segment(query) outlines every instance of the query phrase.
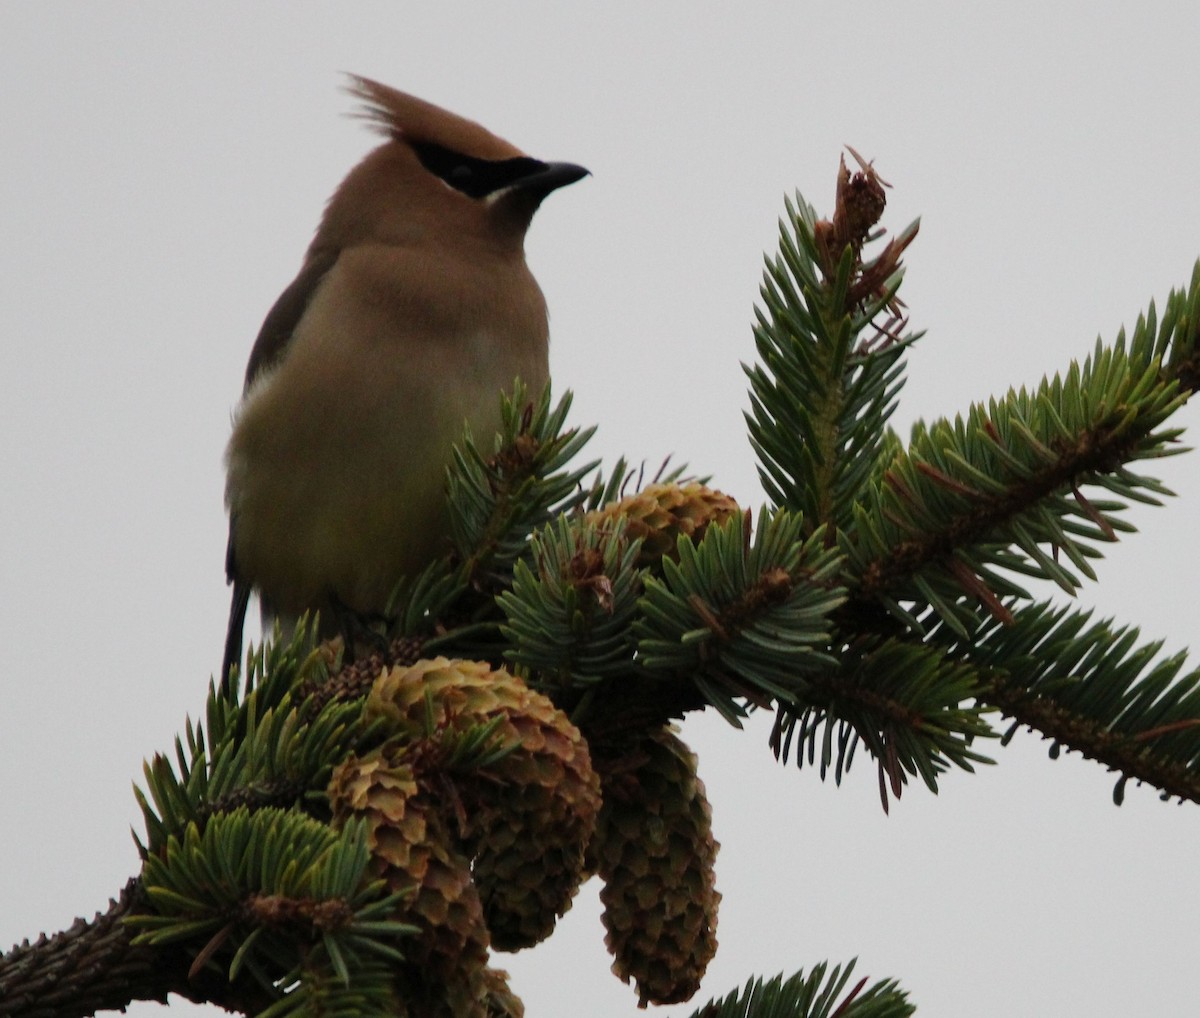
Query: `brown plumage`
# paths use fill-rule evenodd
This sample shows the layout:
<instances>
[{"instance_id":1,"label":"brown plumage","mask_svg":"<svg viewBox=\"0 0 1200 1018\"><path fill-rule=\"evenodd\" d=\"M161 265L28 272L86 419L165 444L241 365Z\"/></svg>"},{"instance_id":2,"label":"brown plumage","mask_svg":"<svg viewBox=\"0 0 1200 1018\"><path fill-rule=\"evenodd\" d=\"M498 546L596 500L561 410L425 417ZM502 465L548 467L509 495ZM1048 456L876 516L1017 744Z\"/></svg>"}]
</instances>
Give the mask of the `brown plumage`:
<instances>
[{"instance_id":1,"label":"brown plumage","mask_svg":"<svg viewBox=\"0 0 1200 1018\"><path fill-rule=\"evenodd\" d=\"M471 121L367 79L353 78L351 92L366 101L365 114L387 137L348 174L329 201L299 273L268 313L250 356L245 388L226 456L230 533L227 574L234 587L223 674L240 658L242 623L251 588L259 593L265 614L291 619L308 610L344 607L362 614L379 613L400 576L417 571L449 546L443 477L450 449L467 423L481 440L499 429L499 396L518 377L536 393L548 380L548 327L544 298L525 261L522 242L531 217L546 194L587 174L577 165L536 161Z\"/></svg>"}]
</instances>

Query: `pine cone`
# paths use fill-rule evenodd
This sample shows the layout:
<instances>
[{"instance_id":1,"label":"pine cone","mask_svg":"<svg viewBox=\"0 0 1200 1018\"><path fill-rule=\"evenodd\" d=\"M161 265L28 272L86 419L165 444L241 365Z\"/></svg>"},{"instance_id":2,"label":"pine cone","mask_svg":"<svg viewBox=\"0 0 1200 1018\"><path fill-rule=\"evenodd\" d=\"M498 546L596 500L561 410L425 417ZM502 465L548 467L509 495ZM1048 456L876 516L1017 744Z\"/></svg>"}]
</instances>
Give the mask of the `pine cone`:
<instances>
[{"instance_id":1,"label":"pine cone","mask_svg":"<svg viewBox=\"0 0 1200 1018\"><path fill-rule=\"evenodd\" d=\"M388 717L394 726L416 732L431 722L442 733L463 733L495 722L491 744L510 750L496 761L458 771L453 780L461 808L460 831L465 853L473 858L473 874L494 948L511 951L536 944L548 936L584 879L583 853L592 836L599 807L599 780L593 772L586 743L567 717L548 700L503 669L493 671L487 664L438 658L382 674L368 699L367 714Z\"/></svg>"},{"instance_id":2,"label":"pine cone","mask_svg":"<svg viewBox=\"0 0 1200 1018\"><path fill-rule=\"evenodd\" d=\"M696 758L669 726L596 760L602 779L604 801L589 857L605 884L600 893L607 944L614 957L613 970L623 981L635 980L640 1005L684 1002L694 994L716 949L715 925L720 894L715 890L714 864L717 846L711 831L711 812L696 770Z\"/></svg>"},{"instance_id":3,"label":"pine cone","mask_svg":"<svg viewBox=\"0 0 1200 1018\"><path fill-rule=\"evenodd\" d=\"M652 565L664 557L676 558L676 541L681 534L698 542L711 522L723 522L742 511L732 497L698 483L654 483L636 493L588 514L588 518L601 522L618 519L626 520L626 536L630 539L643 539L637 565L642 566Z\"/></svg>"},{"instance_id":4,"label":"pine cone","mask_svg":"<svg viewBox=\"0 0 1200 1018\"><path fill-rule=\"evenodd\" d=\"M490 968L485 972L486 1000L488 1018L524 1018L524 1004L511 990L508 984L508 973L501 969Z\"/></svg>"},{"instance_id":5,"label":"pine cone","mask_svg":"<svg viewBox=\"0 0 1200 1018\"><path fill-rule=\"evenodd\" d=\"M393 891L413 891L404 900L395 918L418 925L421 934L404 944L406 959L397 975L401 996L412 1013L438 1018L488 1018L488 935L479 896L471 878L469 859L457 850L431 794L421 786L412 764L400 761L406 747L376 750L364 757L351 756L334 770L328 791L335 824L352 817L366 816L375 866Z\"/></svg>"}]
</instances>

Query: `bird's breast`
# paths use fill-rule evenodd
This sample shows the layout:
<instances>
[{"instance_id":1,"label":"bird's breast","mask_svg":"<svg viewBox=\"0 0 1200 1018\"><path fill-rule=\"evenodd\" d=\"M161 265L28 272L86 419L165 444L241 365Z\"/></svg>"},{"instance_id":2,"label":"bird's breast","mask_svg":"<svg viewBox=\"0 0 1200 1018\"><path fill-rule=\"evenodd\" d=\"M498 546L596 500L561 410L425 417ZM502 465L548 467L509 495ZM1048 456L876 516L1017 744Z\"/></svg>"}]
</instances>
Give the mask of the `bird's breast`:
<instances>
[{"instance_id":1,"label":"bird's breast","mask_svg":"<svg viewBox=\"0 0 1200 1018\"><path fill-rule=\"evenodd\" d=\"M468 424L482 445L499 429L500 396L519 376L535 395L548 378L545 304L527 269L482 282L465 266L413 259L412 252L345 253L317 287L279 363L250 388L237 414L227 454L227 502L236 519L235 554L239 572L282 612L294 614L322 603L331 591L349 607L379 612L399 576L418 570L450 546L443 484L451 448Z\"/></svg>"}]
</instances>

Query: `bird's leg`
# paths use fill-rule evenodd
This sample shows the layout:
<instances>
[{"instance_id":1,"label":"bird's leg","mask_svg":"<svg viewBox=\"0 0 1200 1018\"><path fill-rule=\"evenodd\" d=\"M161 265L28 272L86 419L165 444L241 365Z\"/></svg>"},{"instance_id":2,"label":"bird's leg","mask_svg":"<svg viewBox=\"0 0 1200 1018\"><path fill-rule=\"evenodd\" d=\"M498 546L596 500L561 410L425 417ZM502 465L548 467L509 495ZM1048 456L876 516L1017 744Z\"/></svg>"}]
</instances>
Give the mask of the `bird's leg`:
<instances>
[{"instance_id":1,"label":"bird's leg","mask_svg":"<svg viewBox=\"0 0 1200 1018\"><path fill-rule=\"evenodd\" d=\"M375 652L386 655L389 647L389 641L385 634L392 620L380 613L362 614L345 604L332 590L327 598L338 628L353 659ZM365 647L365 654L360 655L358 651L360 646ZM385 632L380 632L380 626Z\"/></svg>"}]
</instances>

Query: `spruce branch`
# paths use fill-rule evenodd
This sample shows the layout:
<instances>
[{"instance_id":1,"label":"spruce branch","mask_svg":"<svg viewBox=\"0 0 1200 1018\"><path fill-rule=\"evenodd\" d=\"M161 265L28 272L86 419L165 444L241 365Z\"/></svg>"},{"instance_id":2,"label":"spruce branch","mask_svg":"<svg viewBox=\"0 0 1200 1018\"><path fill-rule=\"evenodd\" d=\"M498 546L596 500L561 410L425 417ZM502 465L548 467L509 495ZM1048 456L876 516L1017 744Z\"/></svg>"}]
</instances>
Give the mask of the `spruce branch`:
<instances>
[{"instance_id":1,"label":"spruce branch","mask_svg":"<svg viewBox=\"0 0 1200 1018\"><path fill-rule=\"evenodd\" d=\"M862 172L850 178L843 163L833 219L819 221L809 205L788 201L777 257L768 260L756 333L761 363L747 370L751 383L750 431L764 485L773 502L804 508L810 530L822 521L844 557L839 576L848 600L833 612L830 650L846 669L862 647L890 646L918 676L926 657L938 658L951 635L963 648L986 623L1000 631L1021 623L1020 614L1032 600L1022 578L1048 579L1072 595L1093 572L1103 545L1134 529L1123 514L1133 500L1154 505L1171 493L1158 480L1135 469L1138 462L1184 452L1168 419L1185 401L1195 380L1200 322L1200 264L1187 291L1172 291L1160 318L1154 305L1110 346L1098 340L1091 358L1038 386L973 406L964 417L917 426L907 447L886 425L902 380L907 338L885 328L866 340L869 316L884 307L902 323L900 252L911 237L904 235L871 263L863 255L884 205L881 180L856 154ZM881 790L899 794L899 775L919 772L929 784L950 757L927 745L901 765L895 731L920 732L922 713L910 687L899 694L875 686L888 671L867 669L854 682L835 669L841 701L821 700L821 679L808 677L805 701L779 705L773 748L785 758L794 739L808 759L839 778L862 740L880 767ZM998 704L988 699L998 672L964 651L945 665L964 679L944 686L943 708L962 723L955 751L988 732L983 715ZM1181 745L1193 728L1186 709L1138 740L1173 736L1184 770L1194 765ZM1148 756L1141 745L1122 754L1121 762L1162 786L1169 770L1145 766ZM1021 671L1005 671L1010 707ZM867 397L855 405L849 367ZM1067 713L1081 734L1094 719ZM937 642L927 643L931 624L941 629ZM965 766L983 759L964 755L954 761ZM1027 699L1021 718L1034 718ZM864 294L876 302L863 310Z\"/></svg>"},{"instance_id":2,"label":"spruce branch","mask_svg":"<svg viewBox=\"0 0 1200 1018\"><path fill-rule=\"evenodd\" d=\"M144 905L138 881L130 880L105 913L97 913L91 921L79 918L63 932L19 944L0 959L0 1000L5 1018L72 1018L102 1010L122 1008L135 998L166 1003L169 992L179 992L179 968L165 965L160 951L132 946L133 933L122 920ZM220 994L207 999L221 1000Z\"/></svg>"},{"instance_id":3,"label":"spruce branch","mask_svg":"<svg viewBox=\"0 0 1200 1018\"><path fill-rule=\"evenodd\" d=\"M135 789L146 825L147 842L138 844L144 858L160 852L170 836L182 836L189 826L242 806L291 806L323 790L334 762L371 734L358 723L359 708L351 703L328 701L318 711L295 698L292 687L306 691L311 681L327 672L326 659L311 649L312 629L302 621L292 639L252 653L242 689L210 682L205 724L186 722L184 740L176 739L174 762L158 753L144 766L147 794Z\"/></svg>"},{"instance_id":4,"label":"spruce branch","mask_svg":"<svg viewBox=\"0 0 1200 1018\"><path fill-rule=\"evenodd\" d=\"M317 985L355 983L354 993L361 995L373 969L383 971L403 957L396 944L417 930L390 918L401 896L385 894L383 882L368 874L369 855L364 824L349 824L339 831L290 810L271 809L251 810L244 808L212 816L203 828L191 823L181 838L171 835L161 851L146 859L141 886L154 911L131 915L126 922L140 932L133 943L157 946L180 942L203 943L189 967L189 980L207 968L235 982L244 970L270 997L284 997L303 985L302 997L315 993ZM389 990L374 1006L392 998Z\"/></svg>"},{"instance_id":5,"label":"spruce branch","mask_svg":"<svg viewBox=\"0 0 1200 1018\"><path fill-rule=\"evenodd\" d=\"M1156 362L1141 367L1119 343L1110 349L1099 345L1082 367L1045 381L1033 391L1022 390L971 408L965 417L918 427L908 450L896 453L867 502L856 507L855 526L843 539L842 548L856 578L853 597L879 601L912 628L916 613L900 604L930 605L944 622L964 636L974 625L977 605L1004 621L1003 596L1030 597L1008 574L1016 573L1052 581L1073 595L1083 577L1096 577L1088 560L1100 556L1097 546L1132 528L1116 515L1132 501L1154 504L1169 491L1154 478L1132 472L1128 463L1176 454L1180 430L1161 427L1184 400L1175 382L1161 380ZM1118 497L1104 501L1084 493L1089 486Z\"/></svg>"},{"instance_id":6,"label":"spruce branch","mask_svg":"<svg viewBox=\"0 0 1200 1018\"><path fill-rule=\"evenodd\" d=\"M485 457L468 431L455 455L448 476L448 495L454 539L467 581L476 586L487 584L489 577L503 577L510 573L514 562L526 554L529 533L557 514L569 510L586 496L580 481L598 464L567 467L587 442L596 429L565 429L565 421L572 400L569 393L551 407L549 387L531 404L524 387L518 381L511 396L502 400L502 430L495 440L491 454Z\"/></svg>"},{"instance_id":7,"label":"spruce branch","mask_svg":"<svg viewBox=\"0 0 1200 1018\"><path fill-rule=\"evenodd\" d=\"M1031 598L1023 578L1049 580L1074 596L1107 544L1134 530L1125 513L1132 501L1155 505L1170 492L1138 464L1184 451L1170 419L1200 382L1200 262L1190 284L1064 373L916 429L907 444L890 428L914 334L899 294L916 223L876 249L887 184L854 151L857 173L840 164L834 213L823 220L800 197L787 201L778 254L766 264L746 420L770 504L754 518L725 495L664 466L647 485L620 459L607 477L573 463L592 432L565 426L570 399L529 401L519 384L503 405L503 429L489 453L467 435L446 476L455 551L396 586L386 644L359 659L336 644L312 647L312 625L251 655L241 678L210 685L203 717L145 766L143 872L106 914L0 959L4 1018L70 1016L175 992L270 1018L371 1013L514 1013L519 1008L487 951L531 946L549 934L583 878L599 872L616 971L635 980L642 1002L679 1001L693 992L715 947L716 894L709 809L692 755L667 722L710 706L736 726L750 709L773 709L772 752L841 781L861 747L875 762L884 809L914 777L936 792L942 773L990 762L978 749L997 713L1031 729L1118 772L1116 802L1130 780L1152 784L1166 797L1200 802L1200 674L1132 629ZM893 982L848 984L853 965L748 986L698 1013L708 1018L786 1013L814 1018L899 1018L913 1009ZM651 846L646 829L672 832Z\"/></svg>"},{"instance_id":8,"label":"spruce branch","mask_svg":"<svg viewBox=\"0 0 1200 1018\"><path fill-rule=\"evenodd\" d=\"M1141 643L1138 628L1114 626L1110 620L1093 621L1092 613L1042 603L1022 608L1007 625L989 619L969 641L950 639L944 645L947 653L966 658L984 669L985 678L978 692L980 699L1014 721L1004 741L1020 726L1027 726L1053 741L1055 756L1060 746L1100 762L1119 775L1113 796L1119 805L1128 781L1144 782L1160 790L1162 797L1200 802L1200 669L1180 675L1187 656L1181 653L1159 660L1162 642ZM940 627L932 637L936 640L946 634Z\"/></svg>"},{"instance_id":9,"label":"spruce branch","mask_svg":"<svg viewBox=\"0 0 1200 1018\"><path fill-rule=\"evenodd\" d=\"M531 540L532 563L516 562L511 590L501 594L497 601L508 619L501 632L511 645L508 659L538 675L539 684L552 690L579 689L630 670L636 645L630 628L641 589L641 577L636 565L641 542L626 540L623 525L604 525L578 518L574 522L563 516L534 534Z\"/></svg>"},{"instance_id":10,"label":"spruce branch","mask_svg":"<svg viewBox=\"0 0 1200 1018\"><path fill-rule=\"evenodd\" d=\"M743 367L751 382L751 411L746 415L752 444L760 460L759 475L772 503L804 513L807 534L824 524L829 542L836 542L839 529L850 524L853 504L886 443L886 425L904 381L902 354L920 335L906 332L897 293L903 277L901 255L917 234L918 223L912 224L870 261L862 260L863 245L881 235L873 230L885 206L884 185L872 167L859 160L863 171L851 177L843 160L839 173L837 203L832 221L822 220L800 196L786 200L787 219L780 222L780 251L767 261L754 334L761 364ZM892 317L866 339L863 332L886 310Z\"/></svg>"},{"instance_id":11,"label":"spruce branch","mask_svg":"<svg viewBox=\"0 0 1200 1018\"><path fill-rule=\"evenodd\" d=\"M1196 262L1189 285L1185 288L1172 289L1168 296L1160 320L1153 300L1144 315L1139 315L1130 341L1131 355L1143 363L1160 363L1160 373L1163 381L1177 381L1181 389L1191 395L1200 383L1200 261ZM1117 340L1118 346L1125 341L1125 332L1122 328Z\"/></svg>"},{"instance_id":12,"label":"spruce branch","mask_svg":"<svg viewBox=\"0 0 1200 1018\"><path fill-rule=\"evenodd\" d=\"M690 1018L833 1018L909 1018L916 1010L895 980L879 981L868 987L866 976L851 986L849 981L857 960L852 960L844 968L840 965L830 968L823 962L814 966L807 975L802 970L784 980L782 974L768 981L759 978L749 980L744 988L707 1004L693 1012Z\"/></svg>"},{"instance_id":13,"label":"spruce branch","mask_svg":"<svg viewBox=\"0 0 1200 1018\"><path fill-rule=\"evenodd\" d=\"M640 605L641 618L633 625L638 638L638 660L650 678L687 675L705 700L736 726L745 713L745 703L764 705L776 699L791 703L803 701L808 676L835 664L826 648L830 634L829 615L845 598L836 578L840 557L825 547L823 529L803 539L803 516L783 510L764 511L752 540L745 531L743 521L735 519L709 527L699 545L680 539L677 562L664 559L662 579L648 575Z\"/></svg>"},{"instance_id":14,"label":"spruce branch","mask_svg":"<svg viewBox=\"0 0 1200 1018\"><path fill-rule=\"evenodd\" d=\"M993 762L971 748L975 740L995 737L983 716L988 708L978 701L983 685L979 669L947 655L938 647L893 638L861 642L842 649L836 670L812 678L804 705L779 703L770 746L785 764L794 752L798 766L817 765L823 780L831 770L838 785L852 764L857 746L861 743L877 763L882 804L886 813L890 796L899 798L909 775L918 776L931 791L937 792L939 776L953 765L972 772L973 764Z\"/></svg>"}]
</instances>

